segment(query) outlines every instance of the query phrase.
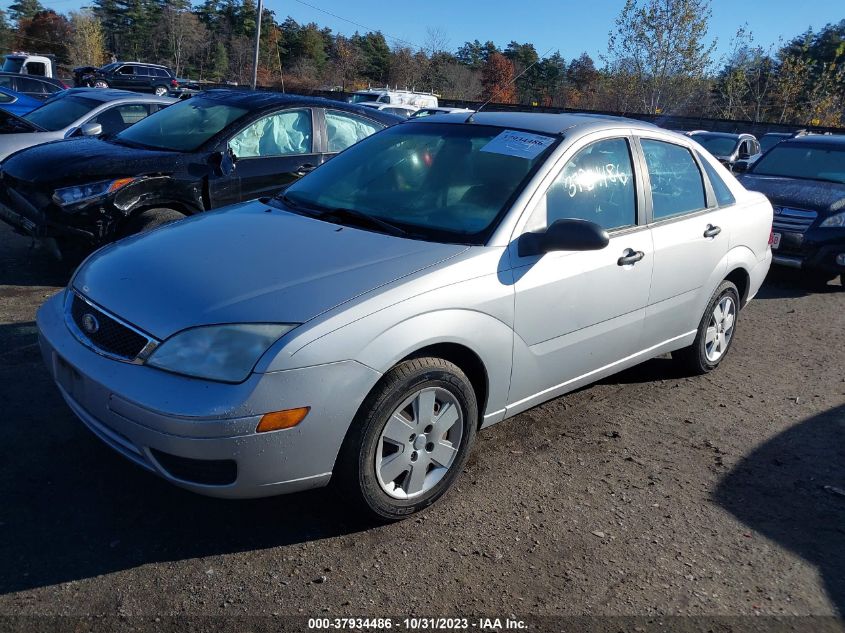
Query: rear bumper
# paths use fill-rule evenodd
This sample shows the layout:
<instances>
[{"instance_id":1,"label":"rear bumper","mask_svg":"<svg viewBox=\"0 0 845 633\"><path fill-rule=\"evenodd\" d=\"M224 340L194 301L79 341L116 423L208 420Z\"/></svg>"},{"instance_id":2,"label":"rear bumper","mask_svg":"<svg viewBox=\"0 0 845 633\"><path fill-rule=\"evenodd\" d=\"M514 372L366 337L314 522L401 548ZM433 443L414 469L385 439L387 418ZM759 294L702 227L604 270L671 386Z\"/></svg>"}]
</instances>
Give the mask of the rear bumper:
<instances>
[{"instance_id":1,"label":"rear bumper","mask_svg":"<svg viewBox=\"0 0 845 633\"><path fill-rule=\"evenodd\" d=\"M64 323L61 292L42 306L37 318L42 355L47 367L71 410L100 440L131 461L181 487L205 495L229 498L265 497L327 485L340 447L361 400L381 375L354 361L255 375L237 386L178 376L142 365L134 365L108 359L89 349L72 336ZM298 425L290 429L264 433L254 432L263 413L310 405L310 414Z\"/></svg>"}]
</instances>

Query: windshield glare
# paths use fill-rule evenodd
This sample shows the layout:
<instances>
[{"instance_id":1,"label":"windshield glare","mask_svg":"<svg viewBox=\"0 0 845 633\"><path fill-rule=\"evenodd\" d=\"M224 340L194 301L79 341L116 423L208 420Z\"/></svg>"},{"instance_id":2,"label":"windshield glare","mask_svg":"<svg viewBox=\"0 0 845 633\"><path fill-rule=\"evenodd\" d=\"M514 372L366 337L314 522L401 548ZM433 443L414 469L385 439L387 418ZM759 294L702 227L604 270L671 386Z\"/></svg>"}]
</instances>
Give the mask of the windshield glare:
<instances>
[{"instance_id":1,"label":"windshield glare","mask_svg":"<svg viewBox=\"0 0 845 633\"><path fill-rule=\"evenodd\" d=\"M156 149L162 149L174 151L191 151L195 150L234 121L246 114L247 110L199 97L194 97L170 106L145 118L117 135L117 139Z\"/></svg>"},{"instance_id":2,"label":"windshield glare","mask_svg":"<svg viewBox=\"0 0 845 633\"><path fill-rule=\"evenodd\" d=\"M774 147L757 162L752 170L753 174L823 180L845 183L845 148L841 148L798 145L779 144Z\"/></svg>"},{"instance_id":3,"label":"windshield glare","mask_svg":"<svg viewBox=\"0 0 845 633\"><path fill-rule=\"evenodd\" d=\"M692 138L706 148L708 152L715 156L730 156L734 151L738 143L737 139L728 137L709 136L701 135L694 135Z\"/></svg>"},{"instance_id":4,"label":"windshield glare","mask_svg":"<svg viewBox=\"0 0 845 633\"><path fill-rule=\"evenodd\" d=\"M555 145L553 137L543 137L545 149L531 159L502 153L506 143L498 141L484 148L505 131L501 128L476 125L430 124L410 124L394 126L363 140L286 189L284 195L291 203L320 210L350 209L396 224L411 233L445 241L481 244L493 229L511 201L521 190L535 167L541 163Z\"/></svg>"},{"instance_id":5,"label":"windshield glare","mask_svg":"<svg viewBox=\"0 0 845 633\"><path fill-rule=\"evenodd\" d=\"M67 96L52 100L28 113L23 118L49 131L58 131L71 125L102 103L99 101L78 96Z\"/></svg>"}]
</instances>

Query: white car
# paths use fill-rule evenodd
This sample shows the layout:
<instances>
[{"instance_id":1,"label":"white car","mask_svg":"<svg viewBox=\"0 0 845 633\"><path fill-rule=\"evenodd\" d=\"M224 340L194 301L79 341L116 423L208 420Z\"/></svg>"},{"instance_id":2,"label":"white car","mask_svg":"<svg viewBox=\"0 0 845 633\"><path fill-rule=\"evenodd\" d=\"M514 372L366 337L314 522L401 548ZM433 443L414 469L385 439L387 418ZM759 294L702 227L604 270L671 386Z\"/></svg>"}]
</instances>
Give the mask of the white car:
<instances>
[{"instance_id":1,"label":"white car","mask_svg":"<svg viewBox=\"0 0 845 633\"><path fill-rule=\"evenodd\" d=\"M135 463L186 489L222 497L266 496L332 484L353 504L383 519L400 519L431 504L452 486L463 469L478 430L657 355L671 352L694 374L713 370L723 361L734 339L740 310L759 290L771 262L772 207L763 195L748 191L694 141L641 122L597 116L507 113L448 114L403 122L362 140L286 188L282 194L195 216L100 249L79 268L66 291L48 300L36 317L44 358L69 406L98 437Z\"/></svg>"},{"instance_id":2,"label":"white car","mask_svg":"<svg viewBox=\"0 0 845 633\"><path fill-rule=\"evenodd\" d=\"M408 118L415 114L419 109L413 106L397 104L390 104L374 102L361 102L356 105L358 105L401 116Z\"/></svg>"}]
</instances>

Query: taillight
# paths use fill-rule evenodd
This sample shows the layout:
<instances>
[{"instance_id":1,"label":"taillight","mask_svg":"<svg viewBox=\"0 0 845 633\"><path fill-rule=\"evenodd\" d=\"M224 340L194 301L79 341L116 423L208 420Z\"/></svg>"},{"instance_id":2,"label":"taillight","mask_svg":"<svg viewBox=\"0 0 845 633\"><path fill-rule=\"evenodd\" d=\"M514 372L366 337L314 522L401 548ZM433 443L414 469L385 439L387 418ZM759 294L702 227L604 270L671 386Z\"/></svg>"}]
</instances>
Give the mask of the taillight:
<instances>
[{"instance_id":1,"label":"taillight","mask_svg":"<svg viewBox=\"0 0 845 633\"><path fill-rule=\"evenodd\" d=\"M175 88L176 87L179 85L177 80L175 79L171 79L171 86Z\"/></svg>"},{"instance_id":2,"label":"taillight","mask_svg":"<svg viewBox=\"0 0 845 633\"><path fill-rule=\"evenodd\" d=\"M774 241L774 235L773 226L770 230L770 235L768 240L768 244L769 246L773 245Z\"/></svg>"}]
</instances>

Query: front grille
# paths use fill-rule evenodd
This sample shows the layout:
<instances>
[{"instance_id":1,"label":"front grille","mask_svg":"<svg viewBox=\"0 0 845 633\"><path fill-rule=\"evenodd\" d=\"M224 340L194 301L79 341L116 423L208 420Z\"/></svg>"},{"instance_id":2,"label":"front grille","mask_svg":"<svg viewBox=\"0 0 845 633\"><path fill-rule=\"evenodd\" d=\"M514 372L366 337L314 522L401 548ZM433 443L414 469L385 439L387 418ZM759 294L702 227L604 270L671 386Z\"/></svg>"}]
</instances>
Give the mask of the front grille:
<instances>
[{"instance_id":1,"label":"front grille","mask_svg":"<svg viewBox=\"0 0 845 633\"><path fill-rule=\"evenodd\" d=\"M773 229L777 232L781 232L804 233L810 227L817 217L817 212L790 208L786 207L775 207L775 213L773 223Z\"/></svg>"},{"instance_id":2,"label":"front grille","mask_svg":"<svg viewBox=\"0 0 845 633\"><path fill-rule=\"evenodd\" d=\"M74 294L72 301L70 313L73 322L81 335L94 347L110 355L131 361L135 360L150 342L148 338L116 320L101 310Z\"/></svg>"}]
</instances>

